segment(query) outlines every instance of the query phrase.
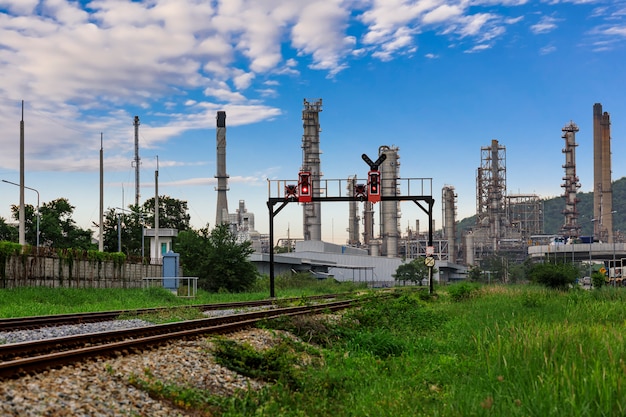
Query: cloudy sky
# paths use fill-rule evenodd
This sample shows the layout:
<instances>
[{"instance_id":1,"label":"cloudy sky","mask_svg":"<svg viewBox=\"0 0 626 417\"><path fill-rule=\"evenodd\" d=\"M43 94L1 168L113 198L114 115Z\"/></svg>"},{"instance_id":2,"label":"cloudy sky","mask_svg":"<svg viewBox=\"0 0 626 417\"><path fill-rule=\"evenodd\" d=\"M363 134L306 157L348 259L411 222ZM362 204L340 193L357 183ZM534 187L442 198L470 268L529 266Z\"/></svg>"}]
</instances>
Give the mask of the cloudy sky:
<instances>
[{"instance_id":1,"label":"cloudy sky","mask_svg":"<svg viewBox=\"0 0 626 417\"><path fill-rule=\"evenodd\" d=\"M296 178L302 161L302 101L322 99L321 128L322 171L325 179L365 178L368 167L360 158L363 152L375 159L380 145L399 147L402 178L432 178L437 228L441 225L441 190L444 185L456 187L458 218L470 217L476 210L476 170L480 165L481 149L496 139L506 148L508 194L561 195L564 157L561 129L571 121L578 125L577 172L584 192L592 190L592 107L599 102L612 118L613 180L626 175L621 159L626 152L626 2L611 0L169 0L0 0L0 179L19 182L19 126L24 102L25 140L25 185L39 191L42 204L64 196L76 207L74 218L85 229L98 220L99 156L102 138L105 160L105 207L125 207L134 202L134 116L140 118L141 201L154 196L154 173L159 165L159 192L188 202L194 228L215 224L216 180L215 117L219 109L227 112L227 172L229 176L229 210L234 213L241 199L255 216L257 231L268 233L268 183ZM347 204L330 203L322 205L324 241L346 242ZM292 203L276 218L276 237L302 236L302 208ZM0 216L10 219L10 205L19 203L19 188L0 182ZM403 203L401 229L426 220L415 208ZM36 193L27 190L26 203L36 205Z\"/></svg>"}]
</instances>

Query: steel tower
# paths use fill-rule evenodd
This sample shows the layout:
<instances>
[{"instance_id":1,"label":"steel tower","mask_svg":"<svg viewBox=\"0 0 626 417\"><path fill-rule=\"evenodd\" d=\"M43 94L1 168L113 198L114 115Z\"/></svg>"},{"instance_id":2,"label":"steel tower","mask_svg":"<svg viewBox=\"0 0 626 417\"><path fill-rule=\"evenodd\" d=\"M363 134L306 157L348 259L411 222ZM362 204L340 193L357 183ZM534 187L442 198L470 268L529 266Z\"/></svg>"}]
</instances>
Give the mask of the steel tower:
<instances>
[{"instance_id":1,"label":"steel tower","mask_svg":"<svg viewBox=\"0 0 626 417\"><path fill-rule=\"evenodd\" d=\"M560 186L564 188L565 208L563 212L565 219L562 229L564 235L571 237L578 237L580 233L580 225L577 224L578 212L576 207L578 200L577 195L577 191L580 187L579 179L576 174L576 163L575 150L577 146L575 139L575 134L580 130L575 123L571 122L562 128L563 133L562 138L565 139L565 147L562 151L565 155L565 163L563 167L565 170L564 183Z\"/></svg>"}]
</instances>

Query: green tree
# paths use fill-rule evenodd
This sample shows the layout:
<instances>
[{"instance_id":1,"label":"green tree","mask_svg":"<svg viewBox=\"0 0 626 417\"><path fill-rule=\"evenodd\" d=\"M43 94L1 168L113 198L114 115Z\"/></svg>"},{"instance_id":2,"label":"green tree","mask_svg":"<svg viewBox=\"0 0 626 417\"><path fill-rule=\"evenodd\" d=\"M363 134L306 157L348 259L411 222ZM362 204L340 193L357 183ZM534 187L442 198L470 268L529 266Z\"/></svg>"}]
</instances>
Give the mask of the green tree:
<instances>
[{"instance_id":1,"label":"green tree","mask_svg":"<svg viewBox=\"0 0 626 417\"><path fill-rule=\"evenodd\" d=\"M37 239L36 233L37 229L36 221L37 221L36 215L36 211L35 207L29 204L25 204L24 208L25 216L24 226L25 228L25 239L26 243L35 246ZM19 222L19 206L15 205L11 205L11 210L13 219L17 222ZM19 239L19 226L15 228L17 233L16 238L16 243Z\"/></svg>"},{"instance_id":2,"label":"green tree","mask_svg":"<svg viewBox=\"0 0 626 417\"><path fill-rule=\"evenodd\" d=\"M543 263L533 265L530 271L529 276L532 281L553 289L565 289L575 282L579 272L578 267L571 263Z\"/></svg>"},{"instance_id":3,"label":"green tree","mask_svg":"<svg viewBox=\"0 0 626 417\"><path fill-rule=\"evenodd\" d=\"M104 250L108 252L115 252L119 249L128 256L146 256L148 249L145 236L145 228L154 227L154 198L146 200L142 206L131 205L126 209L109 208L105 214L103 229L104 233ZM180 232L190 229L190 217L186 201L179 200L166 196L159 196L159 228L173 228ZM146 253L141 254L143 248Z\"/></svg>"},{"instance_id":4,"label":"green tree","mask_svg":"<svg viewBox=\"0 0 626 417\"><path fill-rule=\"evenodd\" d=\"M93 249L95 245L91 242L92 236L92 231L79 228L76 224L72 217L75 207L71 205L66 198L59 198L47 203L43 203L40 207L40 224L39 228L40 232L39 240L41 246L46 246L61 249L67 248L86 249ZM32 205L25 205L25 227L27 242L34 245L36 241L36 215L35 210ZM11 209L14 220L19 220L19 206L13 205Z\"/></svg>"},{"instance_id":5,"label":"green tree","mask_svg":"<svg viewBox=\"0 0 626 417\"><path fill-rule=\"evenodd\" d=\"M207 227L198 231L191 229L179 233L175 247L180 256L180 261L186 276L197 276L199 288L214 292L225 290L231 292L242 292L248 290L255 282L258 277L258 273L255 266L248 260L248 256L254 252L250 241L238 242L235 234L230 231L229 226L224 224L216 227L209 233Z\"/></svg>"},{"instance_id":6,"label":"green tree","mask_svg":"<svg viewBox=\"0 0 626 417\"><path fill-rule=\"evenodd\" d=\"M482 272L480 268L481 267L474 265L476 266L470 266L469 270L468 271L468 279L473 282L480 282L482 277Z\"/></svg>"},{"instance_id":7,"label":"green tree","mask_svg":"<svg viewBox=\"0 0 626 417\"><path fill-rule=\"evenodd\" d=\"M188 213L188 209L187 202L169 197L170 196L159 196L159 228L171 228L176 229L180 232L190 229L190 216ZM154 227L154 216L155 198L147 199L142 206L141 211L145 216L145 222L153 227Z\"/></svg>"},{"instance_id":8,"label":"green tree","mask_svg":"<svg viewBox=\"0 0 626 417\"><path fill-rule=\"evenodd\" d=\"M397 268L396 273L392 275L396 281L409 282L416 283L421 285L423 279L428 278L428 268L424 262L424 258L420 257L421 258L416 258L411 261L407 263L403 263ZM433 273L435 273L437 269L433 269Z\"/></svg>"},{"instance_id":9,"label":"green tree","mask_svg":"<svg viewBox=\"0 0 626 417\"><path fill-rule=\"evenodd\" d=\"M144 241L143 249L145 253L149 250L147 245L143 236L145 231L143 227L145 215L139 207L133 205L126 211L122 211L114 208L110 208L105 212L103 230L104 231L103 244L105 252L117 252L121 242L121 251L128 256L145 256L141 253L142 245L142 237Z\"/></svg>"},{"instance_id":10,"label":"green tree","mask_svg":"<svg viewBox=\"0 0 626 417\"><path fill-rule=\"evenodd\" d=\"M481 265L482 269L486 275L486 281L493 283L499 282L500 283L506 283L507 269L508 262L505 257L501 255L496 253L486 257L482 260Z\"/></svg>"},{"instance_id":11,"label":"green tree","mask_svg":"<svg viewBox=\"0 0 626 417\"><path fill-rule=\"evenodd\" d=\"M18 229L14 226L7 224L5 219L2 217L0 217L0 241L18 242L19 234Z\"/></svg>"}]
</instances>

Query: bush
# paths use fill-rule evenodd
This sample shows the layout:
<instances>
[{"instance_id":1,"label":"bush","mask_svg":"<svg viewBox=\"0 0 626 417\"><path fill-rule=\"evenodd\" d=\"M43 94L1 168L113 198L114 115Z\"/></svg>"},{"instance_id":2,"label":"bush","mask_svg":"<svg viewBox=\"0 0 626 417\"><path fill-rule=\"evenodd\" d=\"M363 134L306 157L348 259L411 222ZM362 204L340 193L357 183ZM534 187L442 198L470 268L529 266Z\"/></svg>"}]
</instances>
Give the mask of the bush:
<instances>
[{"instance_id":1,"label":"bush","mask_svg":"<svg viewBox=\"0 0 626 417\"><path fill-rule=\"evenodd\" d=\"M579 271L572 263L562 263L558 264L550 263L544 263L542 264L537 264L532 267L529 274L532 281L553 289L565 289L575 282Z\"/></svg>"},{"instance_id":2,"label":"bush","mask_svg":"<svg viewBox=\"0 0 626 417\"><path fill-rule=\"evenodd\" d=\"M605 285L605 275L600 272L594 272L591 278L593 287L597 289L599 289Z\"/></svg>"},{"instance_id":3,"label":"bush","mask_svg":"<svg viewBox=\"0 0 626 417\"><path fill-rule=\"evenodd\" d=\"M448 292L450 296L453 301L460 301L465 300L471 298L472 295L477 292L480 287L478 284L463 282L458 284L452 285L448 288Z\"/></svg>"}]
</instances>

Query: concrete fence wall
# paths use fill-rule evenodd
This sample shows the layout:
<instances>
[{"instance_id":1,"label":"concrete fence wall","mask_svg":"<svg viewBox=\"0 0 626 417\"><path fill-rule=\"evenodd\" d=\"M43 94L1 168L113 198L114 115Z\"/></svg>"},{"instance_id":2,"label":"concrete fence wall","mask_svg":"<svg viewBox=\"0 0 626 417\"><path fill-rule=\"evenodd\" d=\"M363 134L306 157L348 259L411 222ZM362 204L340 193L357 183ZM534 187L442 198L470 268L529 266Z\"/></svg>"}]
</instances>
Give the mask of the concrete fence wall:
<instances>
[{"instance_id":1,"label":"concrete fence wall","mask_svg":"<svg viewBox=\"0 0 626 417\"><path fill-rule=\"evenodd\" d=\"M80 260L70 260L56 257L34 256L21 255L7 257L3 270L0 274L0 288L10 288L32 286L61 287L88 288L141 288L143 277L149 277L162 276L162 265L147 265L127 262L120 264L116 264L112 261Z\"/></svg>"}]
</instances>

